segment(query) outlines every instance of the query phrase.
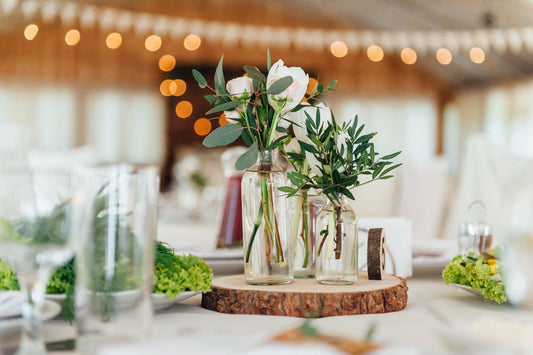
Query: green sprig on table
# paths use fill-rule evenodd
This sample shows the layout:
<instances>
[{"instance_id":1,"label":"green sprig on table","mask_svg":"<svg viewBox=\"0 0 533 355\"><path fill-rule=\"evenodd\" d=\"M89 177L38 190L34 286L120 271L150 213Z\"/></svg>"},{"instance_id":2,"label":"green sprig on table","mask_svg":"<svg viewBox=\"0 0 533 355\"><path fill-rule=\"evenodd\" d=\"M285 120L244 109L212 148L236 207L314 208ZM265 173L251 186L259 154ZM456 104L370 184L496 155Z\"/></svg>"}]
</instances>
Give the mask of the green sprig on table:
<instances>
[{"instance_id":1,"label":"green sprig on table","mask_svg":"<svg viewBox=\"0 0 533 355\"><path fill-rule=\"evenodd\" d=\"M205 262L199 257L192 255L176 255L172 249L164 243L157 241L155 244L155 255L153 285L153 292L165 294L167 298L173 298L178 294L186 291L203 292L207 292L211 290L211 284L213 272ZM46 294L65 294L66 298L62 302L62 315L67 321L72 322L75 316L74 311L74 301L73 297L75 282L75 264L73 259L57 269L51 278L47 286ZM0 260L0 290L19 290L18 282L15 274L8 265Z\"/></svg>"},{"instance_id":2,"label":"green sprig on table","mask_svg":"<svg viewBox=\"0 0 533 355\"><path fill-rule=\"evenodd\" d=\"M442 276L444 280L447 284L454 283L470 287L475 290L479 290L485 299L491 300L497 303L503 303L507 301L505 294L504 282L500 274L499 265L495 262L489 266L489 261L494 259L488 259L483 256L476 257L471 254L469 255L458 255L449 263L443 271Z\"/></svg>"}]
</instances>

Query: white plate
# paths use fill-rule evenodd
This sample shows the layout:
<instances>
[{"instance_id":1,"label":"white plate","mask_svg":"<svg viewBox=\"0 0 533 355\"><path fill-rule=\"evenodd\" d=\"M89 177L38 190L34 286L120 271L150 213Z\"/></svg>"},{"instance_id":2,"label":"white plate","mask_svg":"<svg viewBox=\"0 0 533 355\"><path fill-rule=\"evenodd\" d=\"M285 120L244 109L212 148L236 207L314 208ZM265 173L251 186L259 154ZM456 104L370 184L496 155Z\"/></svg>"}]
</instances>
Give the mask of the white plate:
<instances>
[{"instance_id":1,"label":"white plate","mask_svg":"<svg viewBox=\"0 0 533 355\"><path fill-rule=\"evenodd\" d=\"M417 271L428 272L441 272L446 266L457 254L457 246L454 241L444 240L422 240L422 241L413 241L413 256L412 263L415 274Z\"/></svg>"},{"instance_id":2,"label":"white plate","mask_svg":"<svg viewBox=\"0 0 533 355\"><path fill-rule=\"evenodd\" d=\"M177 253L181 255L193 254L203 259L207 262L209 260L220 260L237 259L242 260L244 255L243 248L241 247L239 248L229 248L207 249L201 249L186 251L178 251Z\"/></svg>"},{"instance_id":3,"label":"white plate","mask_svg":"<svg viewBox=\"0 0 533 355\"><path fill-rule=\"evenodd\" d=\"M166 294L160 294L152 293L152 299L154 310L158 310L162 309L167 308L177 303L193 296L198 293L194 291L187 291L176 295L174 298L166 298ZM117 299L121 304L119 308L125 308L131 305L134 300L135 295L137 291L124 291L122 292L118 292L114 294ZM47 294L46 299L55 301L60 302L65 299L65 295L61 294Z\"/></svg>"},{"instance_id":4,"label":"white plate","mask_svg":"<svg viewBox=\"0 0 533 355\"><path fill-rule=\"evenodd\" d=\"M10 318L0 319L0 334L13 331L21 326L22 326L22 318L20 317L21 313L20 307L19 306L18 313ZM49 300L45 300L43 309L42 314L42 321L46 321L55 317L61 312L61 306L57 303L53 301Z\"/></svg>"}]
</instances>

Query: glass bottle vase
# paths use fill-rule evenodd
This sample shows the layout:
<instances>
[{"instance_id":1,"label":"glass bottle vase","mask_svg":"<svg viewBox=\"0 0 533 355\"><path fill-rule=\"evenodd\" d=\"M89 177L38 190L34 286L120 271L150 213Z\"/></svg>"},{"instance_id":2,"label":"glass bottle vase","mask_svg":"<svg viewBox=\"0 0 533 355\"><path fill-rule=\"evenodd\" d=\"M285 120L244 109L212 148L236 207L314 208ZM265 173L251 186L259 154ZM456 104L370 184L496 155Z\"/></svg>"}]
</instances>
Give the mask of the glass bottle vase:
<instances>
[{"instance_id":1,"label":"glass bottle vase","mask_svg":"<svg viewBox=\"0 0 533 355\"><path fill-rule=\"evenodd\" d=\"M316 249L315 268L315 276L318 281L323 284L352 284L356 282L358 278L358 247L357 224L357 216L351 207L346 197L339 194L334 202L330 200L321 210L317 216L315 236Z\"/></svg>"},{"instance_id":2,"label":"glass bottle vase","mask_svg":"<svg viewBox=\"0 0 533 355\"><path fill-rule=\"evenodd\" d=\"M242 179L242 210L245 275L246 282L250 284L263 285L285 284L293 281L293 273L291 261L291 248L289 236L289 223L290 218L287 197L278 188L289 184L284 170L273 161L271 151L259 152L259 162L245 172Z\"/></svg>"},{"instance_id":3,"label":"glass bottle vase","mask_svg":"<svg viewBox=\"0 0 533 355\"><path fill-rule=\"evenodd\" d=\"M313 278L315 274L315 239L316 219L319 211L325 203L323 196L316 194L315 191L302 191L291 198L291 209L293 212L291 231L291 240L293 252L293 269L295 278Z\"/></svg>"}]
</instances>

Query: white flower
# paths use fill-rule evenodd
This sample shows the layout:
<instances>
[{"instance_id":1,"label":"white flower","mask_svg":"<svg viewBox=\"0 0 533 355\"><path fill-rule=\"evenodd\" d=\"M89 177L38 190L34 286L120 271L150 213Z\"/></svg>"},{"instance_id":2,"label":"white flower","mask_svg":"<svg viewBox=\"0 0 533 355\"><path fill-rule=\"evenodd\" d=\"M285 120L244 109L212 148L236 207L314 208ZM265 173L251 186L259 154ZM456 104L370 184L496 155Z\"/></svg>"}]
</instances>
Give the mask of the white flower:
<instances>
[{"instance_id":1,"label":"white flower","mask_svg":"<svg viewBox=\"0 0 533 355\"><path fill-rule=\"evenodd\" d=\"M234 111L224 111L225 118L231 123L237 123L240 121L241 117L238 111L236 110L232 110Z\"/></svg>"},{"instance_id":2,"label":"white flower","mask_svg":"<svg viewBox=\"0 0 533 355\"><path fill-rule=\"evenodd\" d=\"M247 76L242 76L228 81L226 85L226 89L231 96L236 99L246 99L250 97L253 90L252 85L252 79Z\"/></svg>"},{"instance_id":3,"label":"white flower","mask_svg":"<svg viewBox=\"0 0 533 355\"><path fill-rule=\"evenodd\" d=\"M307 136L307 132L305 123L307 119L306 113L314 120L317 114L317 110L320 110L320 123L327 125L331 124L332 120L331 110L325 104L321 103L315 106L311 106L311 105L307 103L303 103L304 108L286 115L287 119L295 123L293 126L293 130L295 137L304 142L311 143Z\"/></svg>"},{"instance_id":4,"label":"white flower","mask_svg":"<svg viewBox=\"0 0 533 355\"><path fill-rule=\"evenodd\" d=\"M272 66L267 76L267 81L266 85L268 90L273 83L282 78L287 76L291 76L293 80L291 85L278 95L268 95L268 101L271 106L276 109L280 105L284 105L282 109L283 113L290 111L300 103L306 92L309 80L309 76L299 67L288 67L284 66L284 62L280 59Z\"/></svg>"}]
</instances>

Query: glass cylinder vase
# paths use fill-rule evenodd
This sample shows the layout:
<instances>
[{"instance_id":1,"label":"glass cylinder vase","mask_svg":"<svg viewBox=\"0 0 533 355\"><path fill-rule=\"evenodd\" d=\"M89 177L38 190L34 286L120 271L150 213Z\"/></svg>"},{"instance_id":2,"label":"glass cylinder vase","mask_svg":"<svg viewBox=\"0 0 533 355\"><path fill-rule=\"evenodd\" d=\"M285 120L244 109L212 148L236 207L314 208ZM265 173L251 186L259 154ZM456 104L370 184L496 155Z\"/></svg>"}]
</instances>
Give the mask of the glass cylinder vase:
<instances>
[{"instance_id":1,"label":"glass cylinder vase","mask_svg":"<svg viewBox=\"0 0 533 355\"><path fill-rule=\"evenodd\" d=\"M285 284L293 281L293 272L291 262L291 249L288 223L290 219L287 199L285 194L278 190L279 187L288 185L285 171L274 162L271 151L264 151L259 153L259 162L245 172L242 179L242 210L245 275L246 282L250 284L262 285Z\"/></svg>"},{"instance_id":2,"label":"glass cylinder vase","mask_svg":"<svg viewBox=\"0 0 533 355\"><path fill-rule=\"evenodd\" d=\"M293 252L293 269L295 278L313 278L315 274L315 238L316 220L318 213L325 203L324 197L318 194L314 191L305 190L300 192L291 198L291 209L293 212L291 231L291 240Z\"/></svg>"},{"instance_id":3,"label":"glass cylinder vase","mask_svg":"<svg viewBox=\"0 0 533 355\"><path fill-rule=\"evenodd\" d=\"M317 217L315 236L316 249L315 268L315 276L318 281L323 284L352 284L356 282L358 278L358 251L357 218L346 197L339 194L334 201L329 200L319 213Z\"/></svg>"}]
</instances>

